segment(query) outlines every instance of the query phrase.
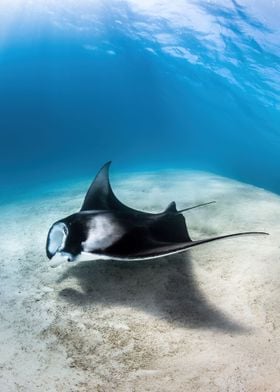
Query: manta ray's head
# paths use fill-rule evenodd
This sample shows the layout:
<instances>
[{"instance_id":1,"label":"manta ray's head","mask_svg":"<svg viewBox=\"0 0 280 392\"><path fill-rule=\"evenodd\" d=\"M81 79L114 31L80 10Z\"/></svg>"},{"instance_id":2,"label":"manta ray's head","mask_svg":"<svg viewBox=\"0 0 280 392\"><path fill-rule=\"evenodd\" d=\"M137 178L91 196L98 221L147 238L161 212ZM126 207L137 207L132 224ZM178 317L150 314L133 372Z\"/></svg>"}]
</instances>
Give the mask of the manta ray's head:
<instances>
[{"instance_id":1,"label":"manta ray's head","mask_svg":"<svg viewBox=\"0 0 280 392\"><path fill-rule=\"evenodd\" d=\"M48 233L46 245L46 249L47 257L58 263L65 261L73 261L80 251L80 246L81 242L80 235L80 230L78 226L78 222L75 218L75 214L56 222L52 225Z\"/></svg>"}]
</instances>

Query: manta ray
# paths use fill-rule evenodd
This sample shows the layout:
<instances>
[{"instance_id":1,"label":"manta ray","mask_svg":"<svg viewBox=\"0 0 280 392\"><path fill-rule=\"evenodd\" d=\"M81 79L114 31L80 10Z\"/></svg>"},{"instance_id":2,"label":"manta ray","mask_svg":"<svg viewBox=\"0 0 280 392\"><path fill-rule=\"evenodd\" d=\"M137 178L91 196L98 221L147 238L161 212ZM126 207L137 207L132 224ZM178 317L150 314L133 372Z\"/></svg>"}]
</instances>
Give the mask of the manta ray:
<instances>
[{"instance_id":1,"label":"manta ray","mask_svg":"<svg viewBox=\"0 0 280 392\"><path fill-rule=\"evenodd\" d=\"M268 234L263 232L242 232L203 239L193 241L190 237L187 227L185 218L182 213L195 208L213 203L209 202L178 210L174 201L169 204L165 210L159 213L152 213L140 211L129 207L119 201L113 192L109 179L109 169L111 162L107 162L99 171L87 192L80 211L58 221L53 224L48 233L46 245L46 252L49 259L73 261L79 258L89 259L140 260L152 259L183 252L192 247L229 237L252 234Z\"/></svg>"}]
</instances>

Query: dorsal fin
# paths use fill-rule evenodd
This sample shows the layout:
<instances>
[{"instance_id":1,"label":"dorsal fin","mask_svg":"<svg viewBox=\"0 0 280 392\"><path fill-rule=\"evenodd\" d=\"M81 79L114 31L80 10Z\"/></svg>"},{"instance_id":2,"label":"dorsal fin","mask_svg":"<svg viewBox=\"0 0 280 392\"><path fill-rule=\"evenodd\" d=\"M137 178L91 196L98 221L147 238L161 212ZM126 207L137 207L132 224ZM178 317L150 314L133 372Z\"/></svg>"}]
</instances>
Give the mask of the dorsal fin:
<instances>
[{"instance_id":1,"label":"dorsal fin","mask_svg":"<svg viewBox=\"0 0 280 392\"><path fill-rule=\"evenodd\" d=\"M96 176L87 192L82 206L80 211L97 210L116 210L125 209L126 207L117 199L112 190L109 179L109 169L111 162L110 160L102 167Z\"/></svg>"},{"instance_id":2,"label":"dorsal fin","mask_svg":"<svg viewBox=\"0 0 280 392\"><path fill-rule=\"evenodd\" d=\"M176 213L177 211L176 205L175 201L172 201L167 207L164 212L169 213L167 212L171 212Z\"/></svg>"}]
</instances>

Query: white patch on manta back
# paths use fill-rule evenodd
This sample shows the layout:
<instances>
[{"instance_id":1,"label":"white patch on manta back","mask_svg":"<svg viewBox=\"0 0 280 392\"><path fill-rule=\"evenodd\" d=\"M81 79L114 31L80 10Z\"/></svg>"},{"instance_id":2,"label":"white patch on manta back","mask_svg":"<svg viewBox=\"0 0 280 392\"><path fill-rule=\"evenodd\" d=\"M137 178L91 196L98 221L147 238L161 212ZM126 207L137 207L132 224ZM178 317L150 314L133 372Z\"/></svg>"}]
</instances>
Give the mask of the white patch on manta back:
<instances>
[{"instance_id":1,"label":"white patch on manta back","mask_svg":"<svg viewBox=\"0 0 280 392\"><path fill-rule=\"evenodd\" d=\"M105 249L110 246L116 241L122 237L125 232L123 228L114 221L111 216L105 215L107 216L95 216L90 222L88 226L89 232L88 238L82 243L83 251L86 252L92 252L99 249Z\"/></svg>"}]
</instances>

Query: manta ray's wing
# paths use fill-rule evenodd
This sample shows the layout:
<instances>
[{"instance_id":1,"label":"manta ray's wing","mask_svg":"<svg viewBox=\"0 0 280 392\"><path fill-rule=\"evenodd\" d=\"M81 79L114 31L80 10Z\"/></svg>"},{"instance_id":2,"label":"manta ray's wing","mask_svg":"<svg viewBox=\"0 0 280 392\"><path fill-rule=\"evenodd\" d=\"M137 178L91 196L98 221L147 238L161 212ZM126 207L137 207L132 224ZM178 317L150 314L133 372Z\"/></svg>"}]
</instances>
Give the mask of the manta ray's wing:
<instances>
[{"instance_id":1,"label":"manta ray's wing","mask_svg":"<svg viewBox=\"0 0 280 392\"><path fill-rule=\"evenodd\" d=\"M121 235L116 236L114 241L114 236L109 237L113 240L107 246L103 246L99 248L87 248L87 252L97 255L109 257L113 259L126 260L136 260L157 258L185 251L189 248L206 243L225 238L251 234L268 234L263 232L245 232L219 236L200 240L192 241L188 233L187 226L183 214L169 214L158 216L138 217L136 221L127 219L129 214L125 215L126 219L122 220L112 221L112 231L118 233L120 231Z\"/></svg>"},{"instance_id":2,"label":"manta ray's wing","mask_svg":"<svg viewBox=\"0 0 280 392\"><path fill-rule=\"evenodd\" d=\"M125 211L125 212L132 211L137 211L130 208L121 203L114 194L109 180L109 169L111 162L110 160L102 167L96 176L87 192L82 206L81 211L98 210L102 210Z\"/></svg>"},{"instance_id":3,"label":"manta ray's wing","mask_svg":"<svg viewBox=\"0 0 280 392\"><path fill-rule=\"evenodd\" d=\"M141 211L131 208L122 203L115 195L112 189L109 178L109 169L111 164L111 160L102 166L102 167L96 176L88 190L81 208L81 211L102 210L119 211L117 212L135 213L148 216L154 215L156 214ZM177 212L175 202L171 202L164 212Z\"/></svg>"},{"instance_id":4,"label":"manta ray's wing","mask_svg":"<svg viewBox=\"0 0 280 392\"><path fill-rule=\"evenodd\" d=\"M177 209L173 201L163 214L151 214L137 211L126 206L117 199L112 190L108 176L108 170L111 162L107 162L97 175L87 193L82 207L82 211L98 210L108 210L112 211L114 219L111 219L111 215L105 214L104 219L109 219L108 223L112 230L123 234L115 236L111 236L110 244L103 246L99 249L95 246L91 248L90 244L87 244L86 252L119 259L146 259L165 256L171 254L185 251L187 249L201 244L228 237L247 234L267 234L251 232L234 234L195 241L192 241L189 235L184 217Z\"/></svg>"},{"instance_id":5,"label":"manta ray's wing","mask_svg":"<svg viewBox=\"0 0 280 392\"><path fill-rule=\"evenodd\" d=\"M98 254L121 260L141 260L157 258L183 252L189 248L210 242L226 238L251 234L261 234L266 235L269 233L261 232L245 232L226 235L194 241L190 240L182 242L172 242L174 243L158 241L150 237L148 232L145 233L140 227L122 237L121 240L116 243L105 251L94 252Z\"/></svg>"},{"instance_id":6,"label":"manta ray's wing","mask_svg":"<svg viewBox=\"0 0 280 392\"><path fill-rule=\"evenodd\" d=\"M124 204L118 200L113 191L110 183L109 176L109 169L111 164L111 160L102 167L96 176L88 190L81 208L81 211L99 210L106 210L127 212L136 213L144 215L150 216L155 214L143 212L129 207ZM176 214L213 203L216 203L214 202L205 203L190 207L184 209L179 211L177 210L175 202L173 201L166 208L163 213L172 213Z\"/></svg>"}]
</instances>

